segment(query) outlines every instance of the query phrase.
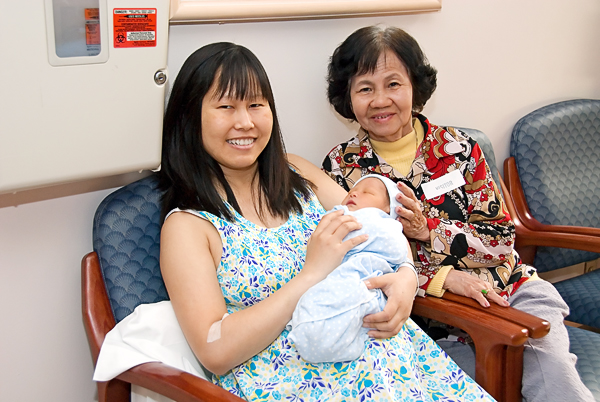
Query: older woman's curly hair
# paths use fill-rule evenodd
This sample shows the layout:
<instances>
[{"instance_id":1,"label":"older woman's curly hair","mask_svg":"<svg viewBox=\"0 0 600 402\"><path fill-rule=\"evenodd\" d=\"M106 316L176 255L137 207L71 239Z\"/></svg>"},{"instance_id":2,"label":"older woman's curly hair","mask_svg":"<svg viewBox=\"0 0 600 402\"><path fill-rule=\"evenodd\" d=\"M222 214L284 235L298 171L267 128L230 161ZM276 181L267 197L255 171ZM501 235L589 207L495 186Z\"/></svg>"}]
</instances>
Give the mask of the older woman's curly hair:
<instances>
[{"instance_id":1,"label":"older woman's curly hair","mask_svg":"<svg viewBox=\"0 0 600 402\"><path fill-rule=\"evenodd\" d=\"M333 53L328 68L328 99L338 113L345 118L356 121L356 117L352 109L350 94L351 81L353 77L375 71L379 57L388 50L392 51L407 68L413 90L412 112L420 112L435 90L437 83L436 76L438 71L431 66L415 39L403 30L395 27L382 28L377 26L368 26L360 29L351 34Z\"/></svg>"}]
</instances>

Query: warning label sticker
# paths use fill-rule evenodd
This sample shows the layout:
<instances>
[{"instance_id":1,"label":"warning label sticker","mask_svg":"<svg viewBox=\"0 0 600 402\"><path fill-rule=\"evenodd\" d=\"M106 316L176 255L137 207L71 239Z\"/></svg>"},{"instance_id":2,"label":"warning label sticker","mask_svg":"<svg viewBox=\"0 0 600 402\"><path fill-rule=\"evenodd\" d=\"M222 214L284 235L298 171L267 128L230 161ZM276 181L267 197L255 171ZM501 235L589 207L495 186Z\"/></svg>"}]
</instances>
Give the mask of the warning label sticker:
<instances>
[{"instance_id":1,"label":"warning label sticker","mask_svg":"<svg viewBox=\"0 0 600 402\"><path fill-rule=\"evenodd\" d=\"M148 9L113 9L114 40L114 48L145 47L156 47L156 30L157 24L155 7Z\"/></svg>"}]
</instances>

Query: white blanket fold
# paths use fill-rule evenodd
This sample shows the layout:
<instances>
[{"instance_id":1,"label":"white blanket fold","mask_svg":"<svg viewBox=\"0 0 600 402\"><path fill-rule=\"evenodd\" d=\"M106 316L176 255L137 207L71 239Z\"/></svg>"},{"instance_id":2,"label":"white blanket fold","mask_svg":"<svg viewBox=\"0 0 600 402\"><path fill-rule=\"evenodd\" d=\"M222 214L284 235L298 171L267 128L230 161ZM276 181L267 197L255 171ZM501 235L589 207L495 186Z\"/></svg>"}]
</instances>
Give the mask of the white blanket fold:
<instances>
[{"instance_id":1,"label":"white blanket fold","mask_svg":"<svg viewBox=\"0 0 600 402\"><path fill-rule=\"evenodd\" d=\"M207 377L201 365L190 348L178 323L170 301L164 301L156 303L139 305L134 311L115 326L107 335L103 343L93 377L93 381L107 381L133 367L146 362L161 362L210 381Z\"/></svg>"}]
</instances>

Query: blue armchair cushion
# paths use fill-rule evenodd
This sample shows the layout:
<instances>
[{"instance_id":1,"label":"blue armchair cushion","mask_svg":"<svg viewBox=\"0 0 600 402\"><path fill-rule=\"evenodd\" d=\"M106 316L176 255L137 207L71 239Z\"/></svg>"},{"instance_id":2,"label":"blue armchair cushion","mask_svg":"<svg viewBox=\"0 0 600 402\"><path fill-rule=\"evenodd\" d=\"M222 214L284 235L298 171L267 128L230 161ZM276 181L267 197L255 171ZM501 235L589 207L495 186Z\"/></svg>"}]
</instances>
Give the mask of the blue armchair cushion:
<instances>
[{"instance_id":1,"label":"blue armchair cushion","mask_svg":"<svg viewBox=\"0 0 600 402\"><path fill-rule=\"evenodd\" d=\"M600 270L596 270L589 273L558 282L554 283L554 285L562 297L570 308L570 313L565 319L593 327L600 328ZM600 342L597 346L600 347Z\"/></svg>"},{"instance_id":2,"label":"blue armchair cushion","mask_svg":"<svg viewBox=\"0 0 600 402\"><path fill-rule=\"evenodd\" d=\"M578 358L576 365L577 370L583 382L590 390L594 396L596 401L600 401L600 333L593 332L578 328L567 326L570 342L570 352L576 354Z\"/></svg>"}]
</instances>

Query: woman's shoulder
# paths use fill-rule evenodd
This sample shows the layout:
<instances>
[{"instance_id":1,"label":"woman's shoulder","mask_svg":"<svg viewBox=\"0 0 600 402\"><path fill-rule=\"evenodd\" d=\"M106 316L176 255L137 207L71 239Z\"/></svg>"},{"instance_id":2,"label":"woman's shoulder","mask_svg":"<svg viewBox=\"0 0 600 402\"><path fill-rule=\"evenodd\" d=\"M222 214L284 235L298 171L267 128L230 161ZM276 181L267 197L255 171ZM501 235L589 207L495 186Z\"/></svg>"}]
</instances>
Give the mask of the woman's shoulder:
<instances>
[{"instance_id":1,"label":"woman's shoulder","mask_svg":"<svg viewBox=\"0 0 600 402\"><path fill-rule=\"evenodd\" d=\"M288 160L292 167L304 178L313 184L312 189L318 198L323 207L327 210L331 209L334 205L339 204L345 197L347 193L344 189L337 185L329 176L316 166L307 160L297 155L292 154L288 154Z\"/></svg>"},{"instance_id":2,"label":"woman's shoulder","mask_svg":"<svg viewBox=\"0 0 600 402\"><path fill-rule=\"evenodd\" d=\"M163 247L172 248L175 244L175 249L179 249L185 245L194 248L200 248L203 243L213 252L218 252L220 245L220 235L216 227L203 214L193 210L183 210L176 208L168 214L161 229L161 251L166 249Z\"/></svg>"},{"instance_id":3,"label":"woman's shoulder","mask_svg":"<svg viewBox=\"0 0 600 402\"><path fill-rule=\"evenodd\" d=\"M196 236L213 236L218 233L217 228L221 219L209 213L202 211L198 211L190 209L183 209L175 208L167 214L161 229L161 236L165 235L178 237L184 233Z\"/></svg>"},{"instance_id":4,"label":"woman's shoulder","mask_svg":"<svg viewBox=\"0 0 600 402\"><path fill-rule=\"evenodd\" d=\"M163 223L163 228L176 226L177 227L185 226L196 227L203 226L203 223L208 223L209 221L207 214L205 212L188 209L183 209L175 208L167 214Z\"/></svg>"},{"instance_id":5,"label":"woman's shoulder","mask_svg":"<svg viewBox=\"0 0 600 402\"><path fill-rule=\"evenodd\" d=\"M323 172L320 169L309 161L297 155L293 154L287 154L288 160L290 167L304 178L310 181L314 184L318 184L314 181L318 181Z\"/></svg>"},{"instance_id":6,"label":"woman's shoulder","mask_svg":"<svg viewBox=\"0 0 600 402\"><path fill-rule=\"evenodd\" d=\"M450 139L454 141L462 141L469 140L470 136L466 132L459 128L451 126L443 125L429 124L429 131L427 134L433 135L433 138L443 138Z\"/></svg>"},{"instance_id":7,"label":"woman's shoulder","mask_svg":"<svg viewBox=\"0 0 600 402\"><path fill-rule=\"evenodd\" d=\"M426 135L425 141L430 144L427 148L429 153L438 158L451 155L464 154L466 150L469 155L473 147L477 142L462 129L450 126L441 126L430 124L428 133Z\"/></svg>"}]
</instances>

